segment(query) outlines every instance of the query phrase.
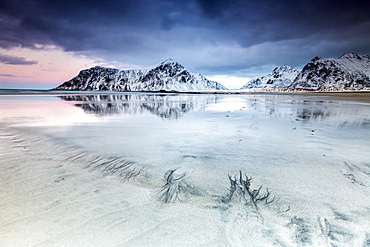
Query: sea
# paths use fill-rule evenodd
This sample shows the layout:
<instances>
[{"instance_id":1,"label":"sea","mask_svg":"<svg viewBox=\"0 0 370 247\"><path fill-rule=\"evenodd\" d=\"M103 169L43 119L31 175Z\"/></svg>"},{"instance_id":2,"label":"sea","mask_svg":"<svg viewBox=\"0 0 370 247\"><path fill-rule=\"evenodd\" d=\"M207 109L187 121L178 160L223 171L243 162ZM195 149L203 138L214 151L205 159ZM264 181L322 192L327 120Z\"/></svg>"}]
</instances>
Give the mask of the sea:
<instances>
[{"instance_id":1,"label":"sea","mask_svg":"<svg viewBox=\"0 0 370 247\"><path fill-rule=\"evenodd\" d=\"M21 90L0 90L0 246L232 246L370 246L370 93L289 93L201 94L173 93L46 91Z\"/></svg>"}]
</instances>

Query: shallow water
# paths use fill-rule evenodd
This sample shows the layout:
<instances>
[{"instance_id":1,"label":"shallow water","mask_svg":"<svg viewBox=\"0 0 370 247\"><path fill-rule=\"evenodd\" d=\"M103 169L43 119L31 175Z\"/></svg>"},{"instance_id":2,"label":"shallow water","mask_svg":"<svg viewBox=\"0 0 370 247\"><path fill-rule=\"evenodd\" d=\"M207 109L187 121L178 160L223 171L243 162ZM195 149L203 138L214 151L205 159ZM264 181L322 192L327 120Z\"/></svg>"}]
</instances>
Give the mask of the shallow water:
<instances>
[{"instance_id":1,"label":"shallow water","mask_svg":"<svg viewBox=\"0 0 370 247\"><path fill-rule=\"evenodd\" d=\"M37 93L9 94L0 95L0 246L286 246L370 246L370 104L362 101L344 101L337 97L298 95L213 95L122 93ZM255 196L255 206L248 195L248 188ZM242 184L248 178L252 178L249 188Z\"/></svg>"}]
</instances>

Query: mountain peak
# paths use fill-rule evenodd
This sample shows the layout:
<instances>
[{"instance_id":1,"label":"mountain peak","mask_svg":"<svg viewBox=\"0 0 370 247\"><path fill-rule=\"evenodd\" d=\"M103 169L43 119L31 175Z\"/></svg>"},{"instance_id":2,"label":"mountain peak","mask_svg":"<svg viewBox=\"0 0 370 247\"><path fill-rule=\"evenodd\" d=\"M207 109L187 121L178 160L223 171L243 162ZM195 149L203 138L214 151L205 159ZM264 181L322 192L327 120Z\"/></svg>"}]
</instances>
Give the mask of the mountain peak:
<instances>
[{"instance_id":1,"label":"mountain peak","mask_svg":"<svg viewBox=\"0 0 370 247\"><path fill-rule=\"evenodd\" d=\"M289 86L293 81L299 72L300 71L298 71L292 67L287 65L282 65L284 66L276 67L270 74L252 80L242 87L241 89L257 88L284 88Z\"/></svg>"},{"instance_id":2,"label":"mountain peak","mask_svg":"<svg viewBox=\"0 0 370 247\"><path fill-rule=\"evenodd\" d=\"M182 65L170 58L167 58L169 59L166 59L162 61L153 67L156 67L168 65L174 65L178 64L176 65Z\"/></svg>"},{"instance_id":3,"label":"mountain peak","mask_svg":"<svg viewBox=\"0 0 370 247\"><path fill-rule=\"evenodd\" d=\"M167 59L166 59L160 62L160 64L174 63L175 61L173 59L169 58Z\"/></svg>"},{"instance_id":4,"label":"mountain peak","mask_svg":"<svg viewBox=\"0 0 370 247\"><path fill-rule=\"evenodd\" d=\"M297 70L292 67L287 65L283 65L279 67L276 67L273 71L273 73L277 73L280 74L288 72L289 73L294 72Z\"/></svg>"},{"instance_id":5,"label":"mountain peak","mask_svg":"<svg viewBox=\"0 0 370 247\"><path fill-rule=\"evenodd\" d=\"M352 52L347 52L343 54L339 59L347 59L351 60L355 59L357 60L361 60L365 57L369 57L367 56L359 55L359 54Z\"/></svg>"},{"instance_id":6,"label":"mountain peak","mask_svg":"<svg viewBox=\"0 0 370 247\"><path fill-rule=\"evenodd\" d=\"M151 70L170 70L174 72L175 71L179 72L185 69L185 67L179 63L170 58L169 58L165 60L164 60L157 64L151 67Z\"/></svg>"},{"instance_id":7,"label":"mountain peak","mask_svg":"<svg viewBox=\"0 0 370 247\"><path fill-rule=\"evenodd\" d=\"M320 58L322 57L316 56L310 61L313 62L317 61L323 58Z\"/></svg>"}]
</instances>

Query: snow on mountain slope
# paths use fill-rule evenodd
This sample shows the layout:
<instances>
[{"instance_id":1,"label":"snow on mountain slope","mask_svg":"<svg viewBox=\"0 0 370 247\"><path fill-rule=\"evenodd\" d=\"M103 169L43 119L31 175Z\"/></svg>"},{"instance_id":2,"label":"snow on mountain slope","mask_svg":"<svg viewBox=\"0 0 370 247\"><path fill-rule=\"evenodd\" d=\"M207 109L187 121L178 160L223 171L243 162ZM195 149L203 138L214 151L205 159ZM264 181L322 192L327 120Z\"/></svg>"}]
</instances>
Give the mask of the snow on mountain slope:
<instances>
[{"instance_id":1,"label":"snow on mountain slope","mask_svg":"<svg viewBox=\"0 0 370 247\"><path fill-rule=\"evenodd\" d=\"M276 67L270 74L251 80L240 89L261 88L285 88L291 85L296 76L298 75L299 71L290 66L285 65L280 67Z\"/></svg>"},{"instance_id":2,"label":"snow on mountain slope","mask_svg":"<svg viewBox=\"0 0 370 247\"><path fill-rule=\"evenodd\" d=\"M54 89L57 90L86 90L109 91L190 91L213 90L227 90L224 86L216 82L211 81L199 74L192 73L186 69L180 64L170 59L168 59L147 70L123 70L100 67L98 66L83 70L75 77L59 86Z\"/></svg>"},{"instance_id":3,"label":"snow on mountain slope","mask_svg":"<svg viewBox=\"0 0 370 247\"><path fill-rule=\"evenodd\" d=\"M325 87L348 88L353 88L370 87L370 55L361 55L351 52L347 52L337 59L329 59L316 57L309 62L298 75L290 87L295 88L312 88Z\"/></svg>"}]
</instances>

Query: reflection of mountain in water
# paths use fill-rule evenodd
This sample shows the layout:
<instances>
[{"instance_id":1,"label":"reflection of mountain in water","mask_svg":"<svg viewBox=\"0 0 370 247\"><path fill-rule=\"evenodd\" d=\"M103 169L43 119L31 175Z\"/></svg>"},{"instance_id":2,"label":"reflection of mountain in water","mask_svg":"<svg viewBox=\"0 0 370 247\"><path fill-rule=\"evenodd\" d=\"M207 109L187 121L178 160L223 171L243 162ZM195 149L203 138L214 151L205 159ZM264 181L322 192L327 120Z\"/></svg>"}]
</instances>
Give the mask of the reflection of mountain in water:
<instances>
[{"instance_id":1,"label":"reflection of mountain in water","mask_svg":"<svg viewBox=\"0 0 370 247\"><path fill-rule=\"evenodd\" d=\"M336 101L308 100L301 98L279 98L279 96L269 96L262 98L252 98L248 100L248 106L266 116L279 117L291 117L291 118L304 123L317 122L326 122L338 127L342 126L361 125L370 125L370 108L367 106L359 104L354 105L353 103L342 101Z\"/></svg>"},{"instance_id":2,"label":"reflection of mountain in water","mask_svg":"<svg viewBox=\"0 0 370 247\"><path fill-rule=\"evenodd\" d=\"M196 95L149 94L118 94L102 95L73 95L59 96L64 100L69 101L84 102L82 103L76 103L75 105L82 108L86 113L99 115L100 116L120 114L139 114L147 112L162 118L175 119L181 118L186 113L193 110L204 110L206 105L212 103L216 103L217 99L215 95L200 96Z\"/></svg>"},{"instance_id":3,"label":"reflection of mountain in water","mask_svg":"<svg viewBox=\"0 0 370 247\"><path fill-rule=\"evenodd\" d=\"M81 108L87 113L102 116L120 114L138 114L149 113L163 118L172 119L178 119L182 117L187 113L191 111L203 111L208 109L212 109L220 111L247 110L254 114L255 111L263 116L291 118L294 121L301 121L304 123L324 121L336 126L353 125L370 125L370 109L368 106L354 105L350 103L342 101L330 101L308 100L303 97L291 97L271 95L265 95L261 96L251 95L242 97L215 95L211 94L207 95L175 94L138 94L106 94L84 95L71 95L59 96L66 101L74 101L76 106ZM224 102L232 102L225 109ZM207 105L214 106L207 109Z\"/></svg>"},{"instance_id":4,"label":"reflection of mountain in water","mask_svg":"<svg viewBox=\"0 0 370 247\"><path fill-rule=\"evenodd\" d=\"M363 108L362 110L358 108L354 109L350 107L343 106L343 108L337 107L331 107L323 106L319 107L315 106L316 107L309 107L297 110L297 120L300 120L306 123L310 122L314 122L325 121L330 123L335 126L339 127L356 125L360 126L370 125L370 110Z\"/></svg>"},{"instance_id":5,"label":"reflection of mountain in water","mask_svg":"<svg viewBox=\"0 0 370 247\"><path fill-rule=\"evenodd\" d=\"M298 110L297 115L297 117L303 120L304 121L310 122L311 121L322 121L326 119L331 116L332 112L332 111L326 108L322 109L314 108L306 108Z\"/></svg>"}]
</instances>

